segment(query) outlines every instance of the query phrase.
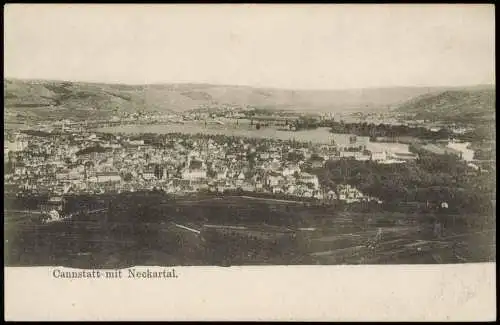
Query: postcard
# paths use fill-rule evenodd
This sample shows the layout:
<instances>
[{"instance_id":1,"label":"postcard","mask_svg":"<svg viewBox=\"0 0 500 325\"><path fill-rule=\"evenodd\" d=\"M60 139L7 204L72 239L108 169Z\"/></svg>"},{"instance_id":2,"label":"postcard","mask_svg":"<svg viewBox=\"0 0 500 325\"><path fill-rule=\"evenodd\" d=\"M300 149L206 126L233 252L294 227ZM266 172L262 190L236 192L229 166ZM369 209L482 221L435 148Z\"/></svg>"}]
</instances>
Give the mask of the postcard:
<instances>
[{"instance_id":1,"label":"postcard","mask_svg":"<svg viewBox=\"0 0 500 325\"><path fill-rule=\"evenodd\" d=\"M495 320L496 311L496 186L495 17L493 5L457 4L272 5L256 4L9 4L4 7L4 280L6 320L164 320L408 321Z\"/></svg>"}]
</instances>

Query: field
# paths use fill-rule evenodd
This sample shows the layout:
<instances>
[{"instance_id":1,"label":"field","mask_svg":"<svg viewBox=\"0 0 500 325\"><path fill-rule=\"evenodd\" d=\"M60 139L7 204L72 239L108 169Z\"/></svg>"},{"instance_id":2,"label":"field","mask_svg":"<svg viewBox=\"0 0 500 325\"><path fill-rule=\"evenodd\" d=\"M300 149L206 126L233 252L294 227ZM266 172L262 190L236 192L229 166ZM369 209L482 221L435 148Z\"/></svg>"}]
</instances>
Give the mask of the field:
<instances>
[{"instance_id":1,"label":"field","mask_svg":"<svg viewBox=\"0 0 500 325\"><path fill-rule=\"evenodd\" d=\"M414 216L395 213L365 213L339 212L331 207L308 207L301 204L269 200L252 200L240 197L212 198L193 198L182 200L167 200L159 196L141 198L142 204L136 204L130 197L106 198L111 203L107 212L91 217L84 215L65 222L41 225L33 221L36 217L35 212L9 210L5 212L6 266L33 265L59 265L86 268L112 268L136 265L219 265L221 258L233 265L268 264L346 264L455 263L495 261L495 230L480 226L470 228L450 223L437 234L433 222L437 216ZM212 247L207 247L200 235L188 229L199 229L206 223L237 225L269 225L286 226L297 231L297 241L292 245L269 251L250 249L243 245L231 250L231 256L223 256L227 250L219 251L214 255ZM227 246L234 246L232 242L227 242Z\"/></svg>"}]
</instances>

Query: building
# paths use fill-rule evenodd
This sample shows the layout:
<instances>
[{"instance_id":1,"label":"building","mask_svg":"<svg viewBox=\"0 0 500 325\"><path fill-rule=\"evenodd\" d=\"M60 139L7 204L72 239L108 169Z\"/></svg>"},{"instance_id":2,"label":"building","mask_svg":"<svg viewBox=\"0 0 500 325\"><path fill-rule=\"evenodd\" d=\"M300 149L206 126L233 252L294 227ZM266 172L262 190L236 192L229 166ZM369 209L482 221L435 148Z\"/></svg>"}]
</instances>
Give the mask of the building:
<instances>
[{"instance_id":1,"label":"building","mask_svg":"<svg viewBox=\"0 0 500 325\"><path fill-rule=\"evenodd\" d=\"M9 152L11 151L10 144L11 143L7 140L4 140L4 160L8 159Z\"/></svg>"},{"instance_id":2,"label":"building","mask_svg":"<svg viewBox=\"0 0 500 325\"><path fill-rule=\"evenodd\" d=\"M325 159L323 157L317 156L312 156L310 161L312 169L313 168L319 168L323 167L324 163L325 163Z\"/></svg>"},{"instance_id":3,"label":"building","mask_svg":"<svg viewBox=\"0 0 500 325\"><path fill-rule=\"evenodd\" d=\"M284 177L289 176L291 176L295 174L296 173L300 173L301 170L300 169L297 165L289 165L284 168L282 173Z\"/></svg>"},{"instance_id":4,"label":"building","mask_svg":"<svg viewBox=\"0 0 500 325\"><path fill-rule=\"evenodd\" d=\"M113 182L120 182L121 180L121 176L116 172L96 172L95 177L96 182L100 183Z\"/></svg>"},{"instance_id":5,"label":"building","mask_svg":"<svg viewBox=\"0 0 500 325\"><path fill-rule=\"evenodd\" d=\"M69 171L60 171L55 174L56 180L65 180L69 179Z\"/></svg>"},{"instance_id":6,"label":"building","mask_svg":"<svg viewBox=\"0 0 500 325\"><path fill-rule=\"evenodd\" d=\"M14 174L19 176L22 175L26 174L27 170L25 164L21 163L16 163L14 167Z\"/></svg>"},{"instance_id":7,"label":"building","mask_svg":"<svg viewBox=\"0 0 500 325\"><path fill-rule=\"evenodd\" d=\"M388 156L386 151L381 151L379 152L371 152L371 160L374 161L383 161L387 160L387 156Z\"/></svg>"},{"instance_id":8,"label":"building","mask_svg":"<svg viewBox=\"0 0 500 325\"><path fill-rule=\"evenodd\" d=\"M142 178L145 180L151 180L156 178L155 172L154 168L148 168L144 170L142 174Z\"/></svg>"},{"instance_id":9,"label":"building","mask_svg":"<svg viewBox=\"0 0 500 325\"><path fill-rule=\"evenodd\" d=\"M222 180L227 178L227 174L228 170L226 167L222 167L217 169L216 168L215 174L216 172L215 178L219 180Z\"/></svg>"},{"instance_id":10,"label":"building","mask_svg":"<svg viewBox=\"0 0 500 325\"><path fill-rule=\"evenodd\" d=\"M53 210L58 211L62 211L64 207L66 202L64 198L60 196L51 196L47 201L42 203L40 207L43 212L49 212Z\"/></svg>"},{"instance_id":11,"label":"building","mask_svg":"<svg viewBox=\"0 0 500 325\"><path fill-rule=\"evenodd\" d=\"M186 180L194 180L203 179L207 178L207 170L205 165L202 161L194 159L190 159L187 163L188 167L183 170L182 174L182 178Z\"/></svg>"},{"instance_id":12,"label":"building","mask_svg":"<svg viewBox=\"0 0 500 325\"><path fill-rule=\"evenodd\" d=\"M407 162L412 161L414 161L418 159L418 155L417 154L409 153L392 153L390 156L390 158L394 159L394 160Z\"/></svg>"},{"instance_id":13,"label":"building","mask_svg":"<svg viewBox=\"0 0 500 325\"><path fill-rule=\"evenodd\" d=\"M149 164L145 169L142 174L142 178L145 180L161 179L167 175L166 169L162 166L158 164Z\"/></svg>"},{"instance_id":14,"label":"building","mask_svg":"<svg viewBox=\"0 0 500 325\"><path fill-rule=\"evenodd\" d=\"M4 152L6 151L19 152L24 150L28 146L28 142L22 138L21 134L17 134L13 137L12 141L6 140L4 140Z\"/></svg>"},{"instance_id":15,"label":"building","mask_svg":"<svg viewBox=\"0 0 500 325\"><path fill-rule=\"evenodd\" d=\"M339 151L361 151L365 150L369 141L369 137L359 136L351 134L331 134L331 139Z\"/></svg>"},{"instance_id":16,"label":"building","mask_svg":"<svg viewBox=\"0 0 500 325\"><path fill-rule=\"evenodd\" d=\"M406 162L403 160L393 159L389 158L389 159L383 161L379 161L380 164L403 164Z\"/></svg>"},{"instance_id":17,"label":"building","mask_svg":"<svg viewBox=\"0 0 500 325\"><path fill-rule=\"evenodd\" d=\"M272 187L278 186L283 179L283 176L278 173L274 172L270 172L266 177L266 184L267 186Z\"/></svg>"},{"instance_id":18,"label":"building","mask_svg":"<svg viewBox=\"0 0 500 325\"><path fill-rule=\"evenodd\" d=\"M338 199L337 194L332 190L331 190L327 192L325 196L327 198L325 199L334 200Z\"/></svg>"},{"instance_id":19,"label":"building","mask_svg":"<svg viewBox=\"0 0 500 325\"><path fill-rule=\"evenodd\" d=\"M299 182L306 184L311 184L315 190L319 188L319 181L317 176L304 172L303 172L298 175L299 176L297 180Z\"/></svg>"},{"instance_id":20,"label":"building","mask_svg":"<svg viewBox=\"0 0 500 325\"><path fill-rule=\"evenodd\" d=\"M371 158L371 154L369 153L363 152L359 152L355 154L355 159L359 161L369 161Z\"/></svg>"},{"instance_id":21,"label":"building","mask_svg":"<svg viewBox=\"0 0 500 325\"><path fill-rule=\"evenodd\" d=\"M338 198L341 200L346 201L349 203L355 202L359 201L364 198L364 195L357 189L347 184L341 184L343 185L338 185L337 188Z\"/></svg>"},{"instance_id":22,"label":"building","mask_svg":"<svg viewBox=\"0 0 500 325\"><path fill-rule=\"evenodd\" d=\"M339 155L342 158L351 158L355 159L357 155L358 152L350 151L341 151Z\"/></svg>"},{"instance_id":23,"label":"building","mask_svg":"<svg viewBox=\"0 0 500 325\"><path fill-rule=\"evenodd\" d=\"M144 140L129 140L129 142L128 140L129 144L139 146L144 145Z\"/></svg>"},{"instance_id":24,"label":"building","mask_svg":"<svg viewBox=\"0 0 500 325\"><path fill-rule=\"evenodd\" d=\"M469 150L470 143L468 142L463 142L451 141L447 144L447 148L460 152L461 156L462 159L468 162L470 162L474 160L474 150L470 149Z\"/></svg>"},{"instance_id":25,"label":"building","mask_svg":"<svg viewBox=\"0 0 500 325\"><path fill-rule=\"evenodd\" d=\"M290 118L278 116L255 115L251 117L251 125L256 125L258 124L262 126L277 126L282 127L286 126L291 125L293 121L296 118Z\"/></svg>"}]
</instances>

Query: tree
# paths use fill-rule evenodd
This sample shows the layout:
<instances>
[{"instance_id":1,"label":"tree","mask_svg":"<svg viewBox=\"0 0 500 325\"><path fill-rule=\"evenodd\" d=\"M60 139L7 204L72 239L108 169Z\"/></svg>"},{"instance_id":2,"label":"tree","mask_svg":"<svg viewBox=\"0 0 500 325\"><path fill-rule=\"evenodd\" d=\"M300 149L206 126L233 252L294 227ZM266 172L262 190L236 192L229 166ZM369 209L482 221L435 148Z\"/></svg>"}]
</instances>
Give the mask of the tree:
<instances>
[{"instance_id":1,"label":"tree","mask_svg":"<svg viewBox=\"0 0 500 325\"><path fill-rule=\"evenodd\" d=\"M125 182L126 181L127 182L132 181L133 177L134 176L130 173L126 173L123 178Z\"/></svg>"},{"instance_id":2,"label":"tree","mask_svg":"<svg viewBox=\"0 0 500 325\"><path fill-rule=\"evenodd\" d=\"M163 168L161 166L157 165L155 165L154 174L157 179L161 179L163 176Z\"/></svg>"},{"instance_id":3,"label":"tree","mask_svg":"<svg viewBox=\"0 0 500 325\"><path fill-rule=\"evenodd\" d=\"M289 152L287 156L287 160L293 162L298 162L305 159L304 154L300 152L292 151L293 152Z\"/></svg>"},{"instance_id":4,"label":"tree","mask_svg":"<svg viewBox=\"0 0 500 325\"><path fill-rule=\"evenodd\" d=\"M207 170L207 177L211 178L215 178L217 174L215 170L211 168Z\"/></svg>"}]
</instances>

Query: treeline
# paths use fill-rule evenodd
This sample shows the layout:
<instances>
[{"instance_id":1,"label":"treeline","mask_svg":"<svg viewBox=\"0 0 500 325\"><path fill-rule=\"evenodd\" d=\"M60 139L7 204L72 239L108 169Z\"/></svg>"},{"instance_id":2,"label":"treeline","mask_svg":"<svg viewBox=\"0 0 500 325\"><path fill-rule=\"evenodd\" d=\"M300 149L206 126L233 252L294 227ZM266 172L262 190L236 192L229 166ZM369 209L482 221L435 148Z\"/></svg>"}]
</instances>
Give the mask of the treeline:
<instances>
[{"instance_id":1,"label":"treeline","mask_svg":"<svg viewBox=\"0 0 500 325\"><path fill-rule=\"evenodd\" d=\"M444 129L435 132L423 127L411 127L403 125L377 124L364 122L362 123L346 123L329 120L325 121L318 121L314 119L299 119L293 123L297 130L314 129L320 127L330 127L332 133L347 134L356 134L354 135L369 137L373 139L380 137L387 138L412 137L433 140L446 139L452 135L452 132Z\"/></svg>"},{"instance_id":2,"label":"treeline","mask_svg":"<svg viewBox=\"0 0 500 325\"><path fill-rule=\"evenodd\" d=\"M254 109L250 111L246 111L243 113L246 117L250 118L256 116L271 116L275 115L277 111L275 109L263 108L254 108Z\"/></svg>"},{"instance_id":3,"label":"treeline","mask_svg":"<svg viewBox=\"0 0 500 325\"><path fill-rule=\"evenodd\" d=\"M478 174L470 171L464 163L452 156L446 156L442 157L429 155L421 158L414 163L400 164L379 164L369 161L365 162L352 160L328 161L324 167L313 171L327 189L335 189L336 185L344 183L354 186L367 195L376 197L384 201L387 208L405 205L409 202L422 203L437 207L443 202L449 203L447 211L455 213L487 213L492 211L492 201L495 191L494 177L490 174Z\"/></svg>"},{"instance_id":4,"label":"treeline","mask_svg":"<svg viewBox=\"0 0 500 325\"><path fill-rule=\"evenodd\" d=\"M452 136L452 132L445 129L441 129L435 132L423 127L410 127L402 125L377 124L369 123L350 123L332 122L331 129L331 133L343 133L354 134L360 136L364 136L372 138L383 137L393 138L402 137L412 137L431 140L447 139Z\"/></svg>"},{"instance_id":5,"label":"treeline","mask_svg":"<svg viewBox=\"0 0 500 325\"><path fill-rule=\"evenodd\" d=\"M76 156L87 155L87 154L96 153L103 153L109 150L109 148L105 148L101 146L97 145L97 146L88 147L78 151L77 153L76 151Z\"/></svg>"},{"instance_id":6,"label":"treeline","mask_svg":"<svg viewBox=\"0 0 500 325\"><path fill-rule=\"evenodd\" d=\"M487 149L481 148L474 151L474 159L477 160L496 160L496 152L495 148Z\"/></svg>"},{"instance_id":7,"label":"treeline","mask_svg":"<svg viewBox=\"0 0 500 325\"><path fill-rule=\"evenodd\" d=\"M316 119L303 117L304 118L301 118L297 119L290 123L290 125L295 127L295 130L306 130L315 129L319 127L325 126L325 123L319 122Z\"/></svg>"},{"instance_id":8,"label":"treeline","mask_svg":"<svg viewBox=\"0 0 500 325\"><path fill-rule=\"evenodd\" d=\"M19 132L32 136L41 137L48 137L60 134L61 133L52 133L39 130L23 130Z\"/></svg>"},{"instance_id":9,"label":"treeline","mask_svg":"<svg viewBox=\"0 0 500 325\"><path fill-rule=\"evenodd\" d=\"M307 143L298 142L293 140L286 140L270 138L264 138L216 134L212 134L198 133L194 134L178 133L173 133L164 134L148 133L132 136L129 138L132 140L144 140L144 144L149 144L167 148L173 148L177 142L182 144L182 145L191 149L195 140L211 140L219 144L225 143L230 144L246 143L257 147L263 150L266 150L272 147L279 147L284 144L293 146L295 148L304 148L309 147ZM117 136L109 133L99 133L100 137L103 135ZM117 134L123 137L127 137L127 134Z\"/></svg>"},{"instance_id":10,"label":"treeline","mask_svg":"<svg viewBox=\"0 0 500 325\"><path fill-rule=\"evenodd\" d=\"M475 129L462 134L456 134L447 128L442 128L437 131L432 131L425 127L411 127L403 125L379 124L363 122L364 123L347 123L330 120L321 121L311 118L303 118L292 122L296 130L301 130L314 129L320 127L330 127L332 133L349 134L353 134L373 138L399 138L408 137L429 140L437 140L455 138L465 141L476 142L489 141L493 139L493 132L490 126L486 125L478 125Z\"/></svg>"},{"instance_id":11,"label":"treeline","mask_svg":"<svg viewBox=\"0 0 500 325\"><path fill-rule=\"evenodd\" d=\"M489 121L483 124L479 124L472 130L460 135L456 136L455 137L461 140L475 143L479 143L495 141L495 134L494 132L495 128L494 119L493 121Z\"/></svg>"}]
</instances>

